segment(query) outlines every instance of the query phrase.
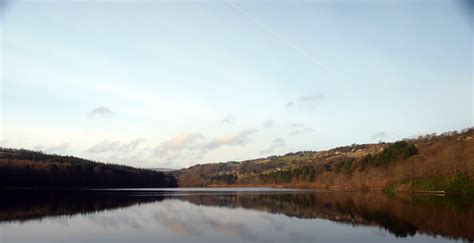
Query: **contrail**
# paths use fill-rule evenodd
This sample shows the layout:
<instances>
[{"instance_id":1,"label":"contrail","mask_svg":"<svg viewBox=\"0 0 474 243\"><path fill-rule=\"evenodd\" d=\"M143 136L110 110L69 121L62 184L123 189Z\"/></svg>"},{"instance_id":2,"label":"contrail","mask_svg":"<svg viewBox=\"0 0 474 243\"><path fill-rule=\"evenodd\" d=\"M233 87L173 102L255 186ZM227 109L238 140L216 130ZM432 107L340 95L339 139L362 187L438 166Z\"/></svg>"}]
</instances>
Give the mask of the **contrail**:
<instances>
[{"instance_id":1,"label":"contrail","mask_svg":"<svg viewBox=\"0 0 474 243\"><path fill-rule=\"evenodd\" d=\"M297 52L303 56L309 59L312 63L329 72L330 70L329 68L325 67L325 66L310 55L304 50L286 39L282 36L276 32L274 31L266 24L253 17L246 11L230 1L231 0L226 0L226 3L234 9L236 10L247 17L260 27L278 39L283 42L289 47Z\"/></svg>"}]
</instances>

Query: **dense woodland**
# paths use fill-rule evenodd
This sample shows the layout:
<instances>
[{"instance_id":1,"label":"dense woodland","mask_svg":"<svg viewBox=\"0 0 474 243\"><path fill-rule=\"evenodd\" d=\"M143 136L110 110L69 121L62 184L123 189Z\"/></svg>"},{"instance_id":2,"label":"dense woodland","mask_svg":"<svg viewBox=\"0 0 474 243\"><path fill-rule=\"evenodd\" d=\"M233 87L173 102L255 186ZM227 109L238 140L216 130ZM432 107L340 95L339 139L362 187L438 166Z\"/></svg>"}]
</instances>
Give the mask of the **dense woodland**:
<instances>
[{"instance_id":1,"label":"dense woodland","mask_svg":"<svg viewBox=\"0 0 474 243\"><path fill-rule=\"evenodd\" d=\"M104 188L133 187L177 187L177 181L173 175L166 173L120 165L100 163L70 156L53 155L21 149L20 150L14 149L0 148L0 187L70 187L81 188L85 187Z\"/></svg>"}]
</instances>

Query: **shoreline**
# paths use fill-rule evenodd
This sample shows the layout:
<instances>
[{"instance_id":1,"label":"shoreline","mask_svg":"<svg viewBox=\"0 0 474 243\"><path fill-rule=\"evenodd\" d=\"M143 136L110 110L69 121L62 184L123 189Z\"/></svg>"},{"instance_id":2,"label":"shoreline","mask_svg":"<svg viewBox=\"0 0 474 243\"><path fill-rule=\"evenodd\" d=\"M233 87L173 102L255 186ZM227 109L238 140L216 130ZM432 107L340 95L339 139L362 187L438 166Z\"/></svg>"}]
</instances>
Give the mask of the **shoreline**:
<instances>
[{"instance_id":1,"label":"shoreline","mask_svg":"<svg viewBox=\"0 0 474 243\"><path fill-rule=\"evenodd\" d=\"M295 185L291 186L283 185L264 185L259 184L251 185L240 184L230 185L225 185L213 184L205 187L209 188L238 188L236 187L245 188L249 188L266 187L278 189L297 189L316 190L339 191L347 192L360 191L391 193L404 193L413 194L436 195L442 196L447 195L474 195L469 193L450 193L443 190L429 191L431 190L400 190L386 191L382 188L370 187L356 187L334 186L305 186L299 185L301 186Z\"/></svg>"}]
</instances>

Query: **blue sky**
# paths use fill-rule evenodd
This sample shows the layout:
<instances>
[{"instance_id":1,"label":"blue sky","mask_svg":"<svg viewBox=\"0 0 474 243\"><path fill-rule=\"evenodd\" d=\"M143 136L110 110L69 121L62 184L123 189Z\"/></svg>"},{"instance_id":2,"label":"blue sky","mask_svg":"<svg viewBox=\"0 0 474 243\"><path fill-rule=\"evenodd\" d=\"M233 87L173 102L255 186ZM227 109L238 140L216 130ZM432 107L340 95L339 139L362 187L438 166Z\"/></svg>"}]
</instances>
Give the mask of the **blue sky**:
<instances>
[{"instance_id":1,"label":"blue sky","mask_svg":"<svg viewBox=\"0 0 474 243\"><path fill-rule=\"evenodd\" d=\"M135 2L93 1L6 1L1 6L1 137L0 146L33 149L143 167L181 167L199 163L247 159L302 150L318 150L355 143L391 141L426 133L450 131L473 126L473 44L472 5L465 1L353 1L139 1Z\"/></svg>"}]
</instances>

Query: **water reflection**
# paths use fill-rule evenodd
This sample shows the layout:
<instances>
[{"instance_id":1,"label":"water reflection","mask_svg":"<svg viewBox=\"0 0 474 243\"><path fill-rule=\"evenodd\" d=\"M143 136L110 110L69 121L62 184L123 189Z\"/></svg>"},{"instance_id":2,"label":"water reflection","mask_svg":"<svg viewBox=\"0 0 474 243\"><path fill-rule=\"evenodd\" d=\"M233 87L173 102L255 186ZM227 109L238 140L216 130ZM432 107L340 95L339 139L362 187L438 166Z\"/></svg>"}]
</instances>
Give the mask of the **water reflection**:
<instances>
[{"instance_id":1,"label":"water reflection","mask_svg":"<svg viewBox=\"0 0 474 243\"><path fill-rule=\"evenodd\" d=\"M406 240L416 242L444 242L457 239L462 240L474 240L474 207L472 199L460 197L446 197L422 195L405 195L387 196L381 193L355 192L232 191L165 191L18 191L10 190L1 192L0 209L0 242L106 242L155 242L160 240L164 242L324 242L332 241L371 242Z\"/></svg>"}]
</instances>

